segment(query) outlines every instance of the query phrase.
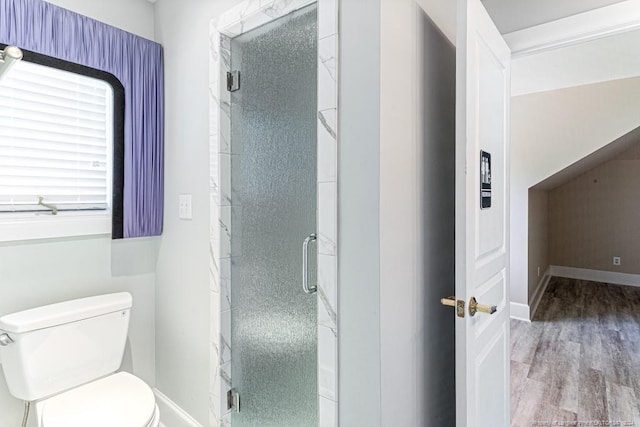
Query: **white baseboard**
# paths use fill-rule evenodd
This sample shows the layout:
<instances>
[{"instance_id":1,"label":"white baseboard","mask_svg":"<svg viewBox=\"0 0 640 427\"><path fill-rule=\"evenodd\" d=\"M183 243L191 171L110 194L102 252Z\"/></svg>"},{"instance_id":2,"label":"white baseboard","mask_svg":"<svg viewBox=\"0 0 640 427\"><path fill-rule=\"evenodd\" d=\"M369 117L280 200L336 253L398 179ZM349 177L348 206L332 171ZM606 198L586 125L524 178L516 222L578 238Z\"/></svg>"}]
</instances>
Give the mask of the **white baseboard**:
<instances>
[{"instance_id":1,"label":"white baseboard","mask_svg":"<svg viewBox=\"0 0 640 427\"><path fill-rule=\"evenodd\" d=\"M549 266L545 272L532 296L530 303L530 319L532 320L538 307L543 295L547 288L549 283L552 276L551 271L553 266Z\"/></svg>"},{"instance_id":2,"label":"white baseboard","mask_svg":"<svg viewBox=\"0 0 640 427\"><path fill-rule=\"evenodd\" d=\"M640 275L624 273L586 269L560 266L551 266L550 271L553 276L582 280L621 285L640 287Z\"/></svg>"},{"instance_id":3,"label":"white baseboard","mask_svg":"<svg viewBox=\"0 0 640 427\"><path fill-rule=\"evenodd\" d=\"M160 416L160 422L159 427L204 427L194 419L189 414L156 388L153 389L156 398L156 402L159 408Z\"/></svg>"},{"instance_id":4,"label":"white baseboard","mask_svg":"<svg viewBox=\"0 0 640 427\"><path fill-rule=\"evenodd\" d=\"M514 319L523 321L530 322L529 306L525 304L510 302L510 315L511 319Z\"/></svg>"}]
</instances>

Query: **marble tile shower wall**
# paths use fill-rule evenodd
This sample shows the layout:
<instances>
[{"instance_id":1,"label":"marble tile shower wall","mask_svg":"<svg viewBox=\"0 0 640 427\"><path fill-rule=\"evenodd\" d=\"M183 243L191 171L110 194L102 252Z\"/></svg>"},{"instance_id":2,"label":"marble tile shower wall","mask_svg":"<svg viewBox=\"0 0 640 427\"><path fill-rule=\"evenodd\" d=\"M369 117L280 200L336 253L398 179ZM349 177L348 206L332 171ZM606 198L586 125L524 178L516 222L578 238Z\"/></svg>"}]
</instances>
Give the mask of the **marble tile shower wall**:
<instances>
[{"instance_id":1,"label":"marble tile shower wall","mask_svg":"<svg viewBox=\"0 0 640 427\"><path fill-rule=\"evenodd\" d=\"M231 425L231 415L226 403L226 395L231 386L231 265L234 253L231 243L231 223L234 217L234 201L231 183L231 160L240 153L233 153L231 142L230 95L224 86L230 66L230 39L314 2L309 0L248 0L227 12L216 22L211 22L210 35L210 270L211 326L211 360L210 427ZM337 117L338 0L317 0L318 8L318 246L318 370L319 426L338 426L337 265Z\"/></svg>"}]
</instances>

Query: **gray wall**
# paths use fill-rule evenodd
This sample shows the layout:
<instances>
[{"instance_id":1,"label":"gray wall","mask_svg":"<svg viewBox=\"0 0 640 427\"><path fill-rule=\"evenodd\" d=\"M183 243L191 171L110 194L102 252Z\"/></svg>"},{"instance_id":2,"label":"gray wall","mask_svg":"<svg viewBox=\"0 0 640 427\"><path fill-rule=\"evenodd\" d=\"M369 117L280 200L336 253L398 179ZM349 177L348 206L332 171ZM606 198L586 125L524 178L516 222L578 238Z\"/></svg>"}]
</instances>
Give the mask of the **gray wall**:
<instances>
[{"instance_id":1,"label":"gray wall","mask_svg":"<svg viewBox=\"0 0 640 427\"><path fill-rule=\"evenodd\" d=\"M339 205L338 224L339 236L338 247L339 291L339 398L340 424L346 426L380 426L380 258L379 216L380 66L380 0L342 0L340 15L340 62L339 160Z\"/></svg>"},{"instance_id":2,"label":"gray wall","mask_svg":"<svg viewBox=\"0 0 640 427\"><path fill-rule=\"evenodd\" d=\"M422 385L425 398L420 408L424 425L455 426L455 375L455 332L453 310L440 305L440 298L455 294L455 97L456 81L455 77L456 59L455 48L425 13L419 10L418 27L420 82L418 111L423 120L418 122L419 166L419 234L420 242L418 274L422 296L418 302L423 308L422 315L419 321L424 368Z\"/></svg>"},{"instance_id":3,"label":"gray wall","mask_svg":"<svg viewBox=\"0 0 640 427\"><path fill-rule=\"evenodd\" d=\"M392 426L447 425L455 422L454 355L454 317L452 311L440 306L439 298L454 294L455 48L413 0L343 0L341 4L340 71L339 212L339 299L340 421L342 425Z\"/></svg>"},{"instance_id":4,"label":"gray wall","mask_svg":"<svg viewBox=\"0 0 640 427\"><path fill-rule=\"evenodd\" d=\"M529 189L528 206L528 300L531 304L535 292L549 266L549 212L548 208L549 194L546 190Z\"/></svg>"},{"instance_id":5,"label":"gray wall","mask_svg":"<svg viewBox=\"0 0 640 427\"><path fill-rule=\"evenodd\" d=\"M453 310L440 306L439 299L453 294L454 225L455 69L455 50L415 0L382 0L381 52L380 235L381 426L415 426L450 423L454 392L453 360L454 349Z\"/></svg>"}]
</instances>

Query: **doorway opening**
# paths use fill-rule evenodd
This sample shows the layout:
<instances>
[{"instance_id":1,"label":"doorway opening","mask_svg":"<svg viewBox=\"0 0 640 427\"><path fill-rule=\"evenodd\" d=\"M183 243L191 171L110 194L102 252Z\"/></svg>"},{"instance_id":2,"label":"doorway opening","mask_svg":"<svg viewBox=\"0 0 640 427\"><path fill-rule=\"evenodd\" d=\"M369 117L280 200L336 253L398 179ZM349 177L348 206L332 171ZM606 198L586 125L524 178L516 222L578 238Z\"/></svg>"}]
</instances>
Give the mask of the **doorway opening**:
<instances>
[{"instance_id":1,"label":"doorway opening","mask_svg":"<svg viewBox=\"0 0 640 427\"><path fill-rule=\"evenodd\" d=\"M619 58L620 63L632 76L618 79L605 64L601 70L608 78L525 94L512 98L512 200L513 223L523 231L520 235L522 252L514 245L515 256L520 256L523 268L512 275L512 297L524 299L525 310L512 310L511 333L511 425L520 426L542 423L629 425L640 422L639 388L640 309L640 263L635 262L639 247L634 233L640 233L637 220L640 209L640 176L633 178L640 169L640 130L638 126L640 80L626 58ZM634 32L558 50L580 62L578 51L600 54L608 46L618 46L606 55L623 55L629 39L640 35ZM573 65L574 82L583 82L584 74Z\"/></svg>"}]
</instances>

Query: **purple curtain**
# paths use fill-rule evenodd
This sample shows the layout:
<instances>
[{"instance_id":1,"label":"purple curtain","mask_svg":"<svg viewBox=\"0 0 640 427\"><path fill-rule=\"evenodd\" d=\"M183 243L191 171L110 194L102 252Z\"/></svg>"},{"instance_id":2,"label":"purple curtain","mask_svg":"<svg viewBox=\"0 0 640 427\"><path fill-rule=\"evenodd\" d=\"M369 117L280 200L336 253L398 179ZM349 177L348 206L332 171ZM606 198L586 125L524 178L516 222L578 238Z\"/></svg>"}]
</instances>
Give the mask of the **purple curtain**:
<instances>
[{"instance_id":1,"label":"purple curtain","mask_svg":"<svg viewBox=\"0 0 640 427\"><path fill-rule=\"evenodd\" d=\"M109 72L119 79L125 90L125 143L124 216L123 221L124 237L135 237L161 235L163 221L164 89L163 54L162 46L146 39L40 0L0 0L0 43L15 45L24 49Z\"/></svg>"}]
</instances>

